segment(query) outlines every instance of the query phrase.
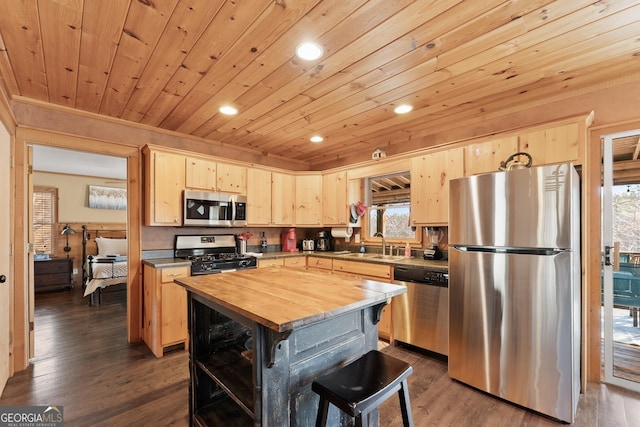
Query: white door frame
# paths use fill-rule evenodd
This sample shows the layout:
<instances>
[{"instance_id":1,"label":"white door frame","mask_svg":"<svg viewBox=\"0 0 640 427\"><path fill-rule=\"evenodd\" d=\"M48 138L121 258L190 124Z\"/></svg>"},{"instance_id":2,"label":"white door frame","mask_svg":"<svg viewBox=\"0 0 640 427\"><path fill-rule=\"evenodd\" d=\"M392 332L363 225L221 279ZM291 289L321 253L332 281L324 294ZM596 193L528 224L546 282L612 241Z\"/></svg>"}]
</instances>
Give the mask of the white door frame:
<instances>
[{"instance_id":1,"label":"white door frame","mask_svg":"<svg viewBox=\"0 0 640 427\"><path fill-rule=\"evenodd\" d=\"M640 392L640 383L613 376L613 263L612 259L608 266L605 261L603 268L604 272L604 356L604 368L605 373L604 382ZM613 178L613 140L615 139L640 135L639 129L601 136L603 143L603 196L602 200L603 234L603 249L610 248L613 257L613 209L612 200Z\"/></svg>"}]
</instances>

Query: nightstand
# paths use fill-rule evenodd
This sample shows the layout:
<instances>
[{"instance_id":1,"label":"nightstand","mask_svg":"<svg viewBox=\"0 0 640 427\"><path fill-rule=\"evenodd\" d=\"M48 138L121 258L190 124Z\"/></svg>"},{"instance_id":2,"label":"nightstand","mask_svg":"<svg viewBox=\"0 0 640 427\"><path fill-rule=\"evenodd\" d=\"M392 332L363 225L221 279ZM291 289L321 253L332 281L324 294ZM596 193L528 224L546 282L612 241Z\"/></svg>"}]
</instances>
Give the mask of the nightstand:
<instances>
[{"instance_id":1,"label":"nightstand","mask_svg":"<svg viewBox=\"0 0 640 427\"><path fill-rule=\"evenodd\" d=\"M34 260L34 287L36 293L64 289L73 289L73 283L72 275L73 265L73 258L53 258L45 260Z\"/></svg>"}]
</instances>

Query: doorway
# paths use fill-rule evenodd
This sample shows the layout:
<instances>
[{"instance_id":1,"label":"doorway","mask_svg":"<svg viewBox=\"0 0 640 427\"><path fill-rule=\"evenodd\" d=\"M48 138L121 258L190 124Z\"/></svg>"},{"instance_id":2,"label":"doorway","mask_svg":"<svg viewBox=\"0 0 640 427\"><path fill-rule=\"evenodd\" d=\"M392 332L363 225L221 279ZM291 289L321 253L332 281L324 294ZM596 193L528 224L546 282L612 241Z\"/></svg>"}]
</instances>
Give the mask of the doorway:
<instances>
[{"instance_id":1,"label":"doorway","mask_svg":"<svg viewBox=\"0 0 640 427\"><path fill-rule=\"evenodd\" d=\"M51 299L44 295L50 292L68 292L89 310L88 303L90 297L84 289L87 284L89 263L87 255L97 255L96 246L98 232L103 237L115 235L126 236L127 224L126 198L127 176L127 158L118 157L34 144L30 145L32 152L32 171L30 179L28 200L32 200L30 240L34 249L34 288L31 294L32 306L29 316L34 319L37 304L44 304ZM125 195L124 202L114 206L92 205L92 189L112 190ZM43 341L34 339L41 335L38 326L35 322L30 357L41 355ZM126 292L123 287L112 300L126 305ZM125 272L122 281L126 284L126 267L122 267ZM57 274L48 274L51 269ZM61 267L66 271L61 274Z\"/></svg>"},{"instance_id":2,"label":"doorway","mask_svg":"<svg viewBox=\"0 0 640 427\"><path fill-rule=\"evenodd\" d=\"M636 391L640 391L640 322L638 318L640 310L640 211L640 129L603 136L603 177L602 232L604 248L602 262L602 302L601 313L604 356L604 381Z\"/></svg>"}]
</instances>

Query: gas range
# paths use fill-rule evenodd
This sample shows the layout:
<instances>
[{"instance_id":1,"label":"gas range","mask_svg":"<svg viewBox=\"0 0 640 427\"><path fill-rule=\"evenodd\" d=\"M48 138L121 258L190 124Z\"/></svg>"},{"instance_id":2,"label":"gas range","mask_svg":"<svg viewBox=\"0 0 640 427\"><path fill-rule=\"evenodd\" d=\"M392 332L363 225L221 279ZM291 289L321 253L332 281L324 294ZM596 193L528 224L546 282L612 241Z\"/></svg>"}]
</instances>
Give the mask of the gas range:
<instances>
[{"instance_id":1,"label":"gas range","mask_svg":"<svg viewBox=\"0 0 640 427\"><path fill-rule=\"evenodd\" d=\"M191 261L191 276L196 275L213 274L257 267L257 258L254 256L243 255L236 252L236 246L235 235L176 235L174 258L186 259Z\"/></svg>"}]
</instances>

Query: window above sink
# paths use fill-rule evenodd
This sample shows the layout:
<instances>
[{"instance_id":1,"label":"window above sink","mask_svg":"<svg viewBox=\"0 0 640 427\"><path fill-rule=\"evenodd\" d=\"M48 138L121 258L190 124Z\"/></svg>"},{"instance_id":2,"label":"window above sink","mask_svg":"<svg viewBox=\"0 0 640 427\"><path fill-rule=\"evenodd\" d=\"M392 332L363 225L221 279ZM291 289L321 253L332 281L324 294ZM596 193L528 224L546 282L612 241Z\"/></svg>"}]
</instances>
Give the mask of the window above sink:
<instances>
[{"instance_id":1,"label":"window above sink","mask_svg":"<svg viewBox=\"0 0 640 427\"><path fill-rule=\"evenodd\" d=\"M416 230L416 227L411 227L409 221L411 205L411 176L410 171L402 171L383 175L367 177L365 183L366 204L369 208L363 226L363 234L366 241L373 242L382 241L382 237L376 237L376 233L382 233L386 242L393 243L420 243L421 235L420 230Z\"/></svg>"}]
</instances>

